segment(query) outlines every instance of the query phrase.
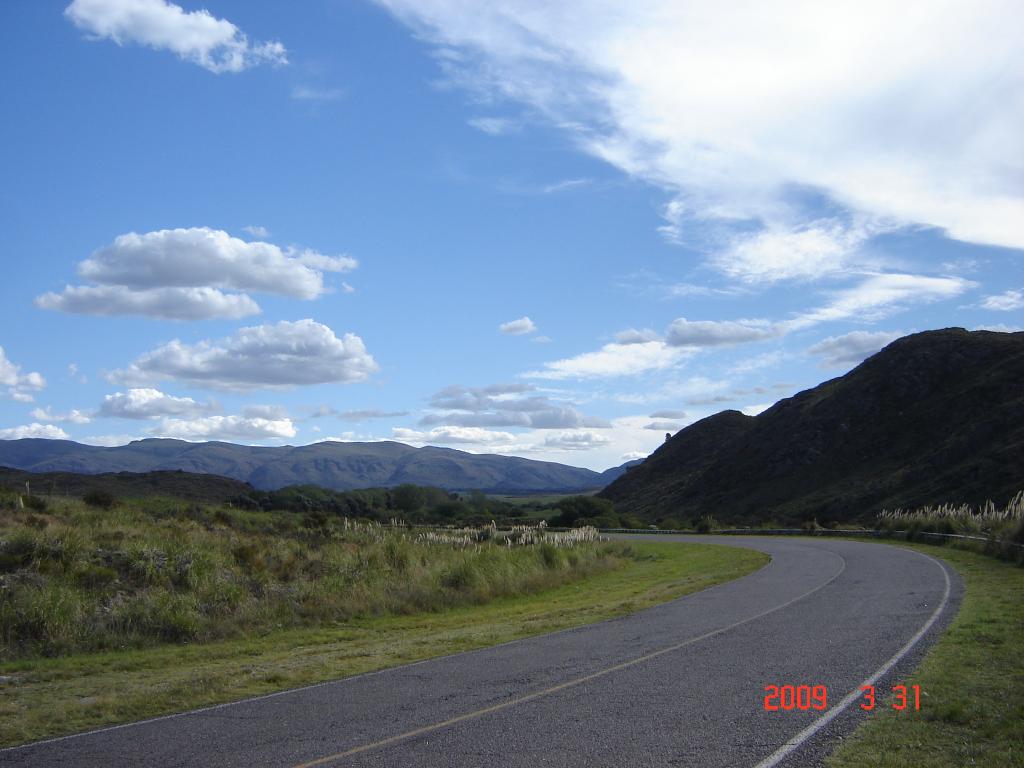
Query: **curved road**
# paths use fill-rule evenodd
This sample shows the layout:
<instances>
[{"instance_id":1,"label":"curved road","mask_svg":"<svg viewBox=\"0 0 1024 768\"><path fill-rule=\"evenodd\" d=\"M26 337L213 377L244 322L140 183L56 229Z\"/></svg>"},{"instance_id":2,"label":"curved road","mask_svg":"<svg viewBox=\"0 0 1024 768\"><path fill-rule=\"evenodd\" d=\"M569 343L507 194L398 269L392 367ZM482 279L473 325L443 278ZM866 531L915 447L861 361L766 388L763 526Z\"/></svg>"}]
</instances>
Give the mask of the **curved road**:
<instances>
[{"instance_id":1,"label":"curved road","mask_svg":"<svg viewBox=\"0 0 1024 768\"><path fill-rule=\"evenodd\" d=\"M879 694L914 666L954 613L963 587L955 573L936 560L904 548L839 540L768 537L657 537L661 540L692 540L755 548L771 555L771 564L745 577L620 619L237 703L0 751L0 766L440 766L746 766L814 766L866 716L859 708L859 686L875 677ZM830 711L764 711L764 685L827 685Z\"/></svg>"}]
</instances>

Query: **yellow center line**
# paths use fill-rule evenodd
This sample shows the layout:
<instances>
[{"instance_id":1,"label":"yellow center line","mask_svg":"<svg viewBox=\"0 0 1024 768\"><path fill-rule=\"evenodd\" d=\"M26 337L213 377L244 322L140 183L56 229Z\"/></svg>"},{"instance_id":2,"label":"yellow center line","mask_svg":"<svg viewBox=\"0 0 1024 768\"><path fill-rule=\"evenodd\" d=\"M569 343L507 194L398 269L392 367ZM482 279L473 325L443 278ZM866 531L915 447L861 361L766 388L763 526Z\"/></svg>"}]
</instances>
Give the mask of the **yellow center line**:
<instances>
[{"instance_id":1,"label":"yellow center line","mask_svg":"<svg viewBox=\"0 0 1024 768\"><path fill-rule=\"evenodd\" d=\"M839 555L842 560L842 565L837 572L826 581L811 590L775 607L727 626L635 658L559 684L496 704L469 712L376 741L370 742L339 752L293 766L293 768L314 768L368 751L384 747L469 720L523 704L591 681L596 679L648 661L726 632L780 610L815 593L837 579L846 568L846 560Z\"/></svg>"}]
</instances>

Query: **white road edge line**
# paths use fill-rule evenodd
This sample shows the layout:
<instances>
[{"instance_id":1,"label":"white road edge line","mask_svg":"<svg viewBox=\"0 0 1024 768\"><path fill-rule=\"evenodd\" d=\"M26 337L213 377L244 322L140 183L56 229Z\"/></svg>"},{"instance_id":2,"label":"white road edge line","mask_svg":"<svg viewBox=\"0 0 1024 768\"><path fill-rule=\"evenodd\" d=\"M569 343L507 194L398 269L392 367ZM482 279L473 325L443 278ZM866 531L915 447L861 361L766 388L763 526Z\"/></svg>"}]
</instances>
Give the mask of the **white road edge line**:
<instances>
[{"instance_id":1,"label":"white road edge line","mask_svg":"<svg viewBox=\"0 0 1024 768\"><path fill-rule=\"evenodd\" d=\"M915 550L909 550L931 561L942 571L945 582L944 593L939 605L919 631L891 658L878 670L859 685L831 709L797 734L772 754L754 766L754 768L773 768L802 746L812 737L844 711L862 695L862 687L872 685L883 676L914 647L935 623L944 610L948 602L951 590L951 582L946 567L936 559Z\"/></svg>"}]
</instances>

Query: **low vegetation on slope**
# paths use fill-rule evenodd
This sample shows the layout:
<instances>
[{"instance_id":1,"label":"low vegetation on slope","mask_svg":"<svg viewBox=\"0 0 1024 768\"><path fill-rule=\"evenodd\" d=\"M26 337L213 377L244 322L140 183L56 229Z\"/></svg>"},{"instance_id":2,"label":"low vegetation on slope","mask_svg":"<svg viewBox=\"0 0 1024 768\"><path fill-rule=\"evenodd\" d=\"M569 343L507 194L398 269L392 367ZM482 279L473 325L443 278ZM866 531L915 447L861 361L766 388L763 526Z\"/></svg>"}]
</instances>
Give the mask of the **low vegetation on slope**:
<instances>
[{"instance_id":1,"label":"low vegetation on slope","mask_svg":"<svg viewBox=\"0 0 1024 768\"><path fill-rule=\"evenodd\" d=\"M94 497L92 507L75 500L51 501L46 512L15 508L0 512L0 660L169 643L204 642L286 627L317 626L363 616L434 611L465 604L480 604L496 597L536 592L623 564L623 546L588 541L587 531L502 538L491 527L437 537L338 516L214 508L119 504L108 510Z\"/></svg>"}]
</instances>

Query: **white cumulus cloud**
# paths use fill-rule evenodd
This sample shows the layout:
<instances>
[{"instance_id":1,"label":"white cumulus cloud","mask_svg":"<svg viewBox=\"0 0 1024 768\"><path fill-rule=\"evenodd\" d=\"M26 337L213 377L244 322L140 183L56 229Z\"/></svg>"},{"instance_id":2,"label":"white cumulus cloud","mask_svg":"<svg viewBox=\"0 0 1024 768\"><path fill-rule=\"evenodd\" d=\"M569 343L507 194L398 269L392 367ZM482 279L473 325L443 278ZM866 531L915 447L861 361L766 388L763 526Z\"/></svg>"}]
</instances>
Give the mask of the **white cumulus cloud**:
<instances>
[{"instance_id":1,"label":"white cumulus cloud","mask_svg":"<svg viewBox=\"0 0 1024 768\"><path fill-rule=\"evenodd\" d=\"M256 65L266 63L277 65L287 64L287 51L281 43L275 41L259 43L250 42L245 34L229 20L216 18L206 10L185 11L182 7L166 0L74 0L63 12L75 25L89 36L96 39L108 39L119 45L132 43L160 50L167 50L214 73L239 72Z\"/></svg>"},{"instance_id":2,"label":"white cumulus cloud","mask_svg":"<svg viewBox=\"0 0 1024 768\"><path fill-rule=\"evenodd\" d=\"M46 382L42 375L37 372L22 373L20 366L7 359L4 348L0 345L0 386L6 387L10 397L19 402L33 402L32 392L38 391L46 387Z\"/></svg>"},{"instance_id":3,"label":"white cumulus cloud","mask_svg":"<svg viewBox=\"0 0 1024 768\"><path fill-rule=\"evenodd\" d=\"M328 327L309 319L242 328L227 338L188 344L175 340L141 356L127 368L111 374L111 380L137 385L164 379L176 379L214 388L241 390L362 381L379 368L359 336L349 333L340 338Z\"/></svg>"},{"instance_id":4,"label":"white cumulus cloud","mask_svg":"<svg viewBox=\"0 0 1024 768\"><path fill-rule=\"evenodd\" d=\"M189 397L179 397L167 394L155 388L132 388L124 392L118 392L104 397L98 412L100 416L111 418L144 419L152 419L175 416L196 416L215 409L214 405L202 404Z\"/></svg>"},{"instance_id":5,"label":"white cumulus cloud","mask_svg":"<svg viewBox=\"0 0 1024 768\"><path fill-rule=\"evenodd\" d=\"M194 441L213 440L243 440L288 439L298 434L292 421L287 418L266 418L257 416L235 415L218 415L189 419L166 418L162 420L159 425L148 430L149 435Z\"/></svg>"},{"instance_id":6,"label":"white cumulus cloud","mask_svg":"<svg viewBox=\"0 0 1024 768\"><path fill-rule=\"evenodd\" d=\"M475 427L443 426L426 431L422 431L405 428L392 428L392 434L394 439L405 442L423 444L462 444L477 445L510 444L515 442L515 436L509 432L489 430Z\"/></svg>"},{"instance_id":7,"label":"white cumulus cloud","mask_svg":"<svg viewBox=\"0 0 1024 768\"><path fill-rule=\"evenodd\" d=\"M103 435L92 435L79 438L75 441L83 444L104 447L113 447L126 445L141 438L137 436L126 434L105 434Z\"/></svg>"},{"instance_id":8,"label":"white cumulus cloud","mask_svg":"<svg viewBox=\"0 0 1024 768\"><path fill-rule=\"evenodd\" d=\"M9 440L14 440L28 438L63 439L69 439L69 435L62 429L52 424L42 424L35 422L31 424L8 428L0 429L0 439Z\"/></svg>"},{"instance_id":9,"label":"white cumulus cloud","mask_svg":"<svg viewBox=\"0 0 1024 768\"><path fill-rule=\"evenodd\" d=\"M537 327L529 317L524 317L501 324L499 327L501 333L509 335L523 335L531 333L537 330Z\"/></svg>"},{"instance_id":10,"label":"white cumulus cloud","mask_svg":"<svg viewBox=\"0 0 1024 768\"><path fill-rule=\"evenodd\" d=\"M79 275L94 285L66 286L61 293L50 292L37 297L36 304L39 308L94 315L141 315L165 319L192 320L220 317L239 318L260 312L259 306L245 291L272 293L307 300L327 292L323 272L344 272L357 268L357 261L349 256L329 256L314 251L280 247L263 241L248 242L222 231L205 227L122 234L111 244L99 249L77 266Z\"/></svg>"},{"instance_id":11,"label":"white cumulus cloud","mask_svg":"<svg viewBox=\"0 0 1024 768\"><path fill-rule=\"evenodd\" d=\"M137 289L116 285L106 286L66 286L62 293L48 292L38 297L35 302L38 308L70 313L106 316L127 315L141 315L154 318L176 320L199 320L215 318L239 318L259 313L259 305L246 294L226 294L216 289L201 287Z\"/></svg>"}]
</instances>

